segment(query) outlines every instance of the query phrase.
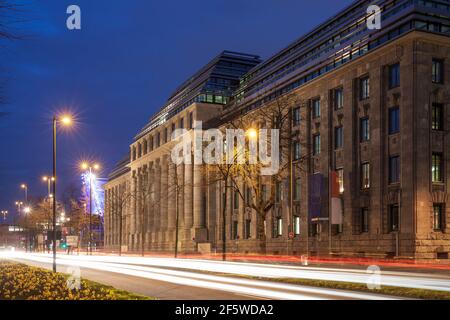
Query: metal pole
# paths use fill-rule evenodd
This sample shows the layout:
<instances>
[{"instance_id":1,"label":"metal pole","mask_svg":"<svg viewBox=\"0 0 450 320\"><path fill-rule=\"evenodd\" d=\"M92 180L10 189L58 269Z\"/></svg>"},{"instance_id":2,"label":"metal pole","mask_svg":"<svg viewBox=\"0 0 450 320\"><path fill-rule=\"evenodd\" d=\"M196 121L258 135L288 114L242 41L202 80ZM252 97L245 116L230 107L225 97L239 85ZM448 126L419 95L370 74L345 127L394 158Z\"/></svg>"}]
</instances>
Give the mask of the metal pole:
<instances>
[{"instance_id":1,"label":"metal pole","mask_svg":"<svg viewBox=\"0 0 450 320\"><path fill-rule=\"evenodd\" d=\"M331 179L331 169L329 166L328 173L328 203L329 209L328 228L329 248L329 255L332 256L332 207L331 194L332 190Z\"/></svg>"},{"instance_id":2,"label":"metal pole","mask_svg":"<svg viewBox=\"0 0 450 320\"><path fill-rule=\"evenodd\" d=\"M89 209L90 207L89 214L89 252L91 256L92 254L92 170L90 166L89 168L89 180L90 184L89 195Z\"/></svg>"},{"instance_id":3,"label":"metal pole","mask_svg":"<svg viewBox=\"0 0 450 320\"><path fill-rule=\"evenodd\" d=\"M53 272L56 272L56 181L57 177L56 172L56 141L57 121L55 116L53 119L53 178L54 176L53 185L53 229L53 235L52 233L53 239Z\"/></svg>"}]
</instances>

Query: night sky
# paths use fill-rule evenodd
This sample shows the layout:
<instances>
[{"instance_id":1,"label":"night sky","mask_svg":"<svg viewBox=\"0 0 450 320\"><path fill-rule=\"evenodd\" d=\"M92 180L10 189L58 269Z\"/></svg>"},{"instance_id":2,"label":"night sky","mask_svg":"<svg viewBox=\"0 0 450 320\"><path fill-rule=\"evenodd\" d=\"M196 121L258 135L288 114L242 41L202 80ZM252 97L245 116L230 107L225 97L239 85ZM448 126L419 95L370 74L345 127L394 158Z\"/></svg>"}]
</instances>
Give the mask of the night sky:
<instances>
[{"instance_id":1,"label":"night sky","mask_svg":"<svg viewBox=\"0 0 450 320\"><path fill-rule=\"evenodd\" d=\"M19 184L28 183L31 197L45 196L48 187L41 180L42 175L51 174L51 119L53 114L61 110L70 110L77 115L77 126L71 131L58 132L58 158L59 190L62 192L70 187L80 188L79 162L87 157L102 164L102 175L106 177L110 170L127 152L133 137L162 105L176 87L223 50L228 50L259 54L264 60L353 2L349 0L193 0L189 1L137 0L16 0L25 4L18 18L23 22L13 25L13 31L24 39L11 42L0 41L0 81L7 81L3 93L7 101L0 110L9 114L0 118L0 210L14 211L14 201L25 198ZM66 8L72 4L80 5L82 12L82 31L69 31L66 27Z\"/></svg>"}]
</instances>

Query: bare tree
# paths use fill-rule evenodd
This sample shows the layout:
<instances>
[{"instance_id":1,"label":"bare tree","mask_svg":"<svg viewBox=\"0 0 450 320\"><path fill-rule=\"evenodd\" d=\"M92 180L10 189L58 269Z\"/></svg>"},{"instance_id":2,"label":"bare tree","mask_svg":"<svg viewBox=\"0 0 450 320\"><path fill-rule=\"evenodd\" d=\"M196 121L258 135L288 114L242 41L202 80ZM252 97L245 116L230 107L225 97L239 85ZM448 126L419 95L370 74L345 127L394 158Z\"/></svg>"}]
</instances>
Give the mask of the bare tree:
<instances>
[{"instance_id":1,"label":"bare tree","mask_svg":"<svg viewBox=\"0 0 450 320\"><path fill-rule=\"evenodd\" d=\"M293 93L280 97L267 106L261 107L244 116L234 117L223 125L224 129L241 129L246 132L257 131L261 129L277 129L279 133L279 149L280 163L279 170L270 176L261 176L264 165L261 161L253 162L249 161L249 140L258 138L247 136L246 141L246 148L235 151L235 157L244 156L245 162L238 164L215 165L225 184L225 202L222 208L222 220L226 215L226 205L227 189L233 189L248 206L257 213L257 237L260 241L261 251L265 252L266 235L265 224L267 215L279 200L277 194L278 190L277 185L289 178L291 179L291 190L293 172L298 169L305 170L305 165L310 156L309 151L305 152L293 159L293 140L299 134L293 130L293 108L306 108L306 103ZM307 150L306 143L298 141L302 146L301 150ZM267 150L270 150L273 142L269 138ZM222 231L225 243L225 227ZM252 192L246 192L248 187ZM225 244L222 251L226 251ZM270 188L270 194L266 190Z\"/></svg>"},{"instance_id":2,"label":"bare tree","mask_svg":"<svg viewBox=\"0 0 450 320\"><path fill-rule=\"evenodd\" d=\"M121 184L115 188L113 190L109 197L109 202L112 207L111 214L113 218L118 220L119 224L119 256L123 255L122 254L123 232L123 222L126 217L125 213L127 208L130 204L131 199L135 196L130 192L128 185L126 184Z\"/></svg>"},{"instance_id":3,"label":"bare tree","mask_svg":"<svg viewBox=\"0 0 450 320\"><path fill-rule=\"evenodd\" d=\"M8 0L0 0L0 46L6 40L10 41L20 39L21 37L13 33L11 26L15 23L19 22L18 16L21 11L21 5ZM4 83L5 79L2 79L0 83L0 106L5 103L5 98L3 94ZM8 112L0 111L0 119L8 114Z\"/></svg>"}]
</instances>

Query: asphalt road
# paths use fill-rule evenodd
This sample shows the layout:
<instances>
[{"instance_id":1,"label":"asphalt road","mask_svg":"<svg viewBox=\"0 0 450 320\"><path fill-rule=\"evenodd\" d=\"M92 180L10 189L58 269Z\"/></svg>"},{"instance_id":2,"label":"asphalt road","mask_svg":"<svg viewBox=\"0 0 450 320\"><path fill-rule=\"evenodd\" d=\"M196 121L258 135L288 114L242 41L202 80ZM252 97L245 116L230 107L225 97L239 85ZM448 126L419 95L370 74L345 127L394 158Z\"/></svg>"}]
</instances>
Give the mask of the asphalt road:
<instances>
[{"instance_id":1,"label":"asphalt road","mask_svg":"<svg viewBox=\"0 0 450 320\"><path fill-rule=\"evenodd\" d=\"M79 267L82 277L121 289L161 299L216 300L282 299L286 300L355 299L392 299L393 297L382 296L375 294L302 286L282 283L208 274L203 272L212 272L258 276L269 278L289 277L366 283L371 275L364 270L305 267L229 262L164 258L150 258L106 256L76 256L58 255L58 272L69 272L69 267ZM377 279L383 285L396 285L400 286L443 290L450 291L450 277L433 275L390 271L381 273ZM51 256L46 254L27 254L18 252L9 254L3 258L48 268L51 268Z\"/></svg>"}]
</instances>

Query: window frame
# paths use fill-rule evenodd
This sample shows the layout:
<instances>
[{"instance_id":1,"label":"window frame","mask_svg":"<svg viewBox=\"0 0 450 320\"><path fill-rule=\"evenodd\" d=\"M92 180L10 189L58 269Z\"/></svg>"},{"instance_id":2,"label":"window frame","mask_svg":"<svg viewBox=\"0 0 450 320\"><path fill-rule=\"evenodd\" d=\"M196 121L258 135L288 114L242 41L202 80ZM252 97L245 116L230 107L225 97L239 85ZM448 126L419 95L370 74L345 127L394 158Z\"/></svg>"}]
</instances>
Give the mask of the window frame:
<instances>
[{"instance_id":1,"label":"window frame","mask_svg":"<svg viewBox=\"0 0 450 320\"><path fill-rule=\"evenodd\" d=\"M368 233L370 229L370 224L369 217L370 209L367 207L362 207L361 210L360 215L361 213L361 221L360 219L361 225L361 233Z\"/></svg>"},{"instance_id":2,"label":"window frame","mask_svg":"<svg viewBox=\"0 0 450 320\"><path fill-rule=\"evenodd\" d=\"M445 68L444 64L444 60L442 59L433 58L432 61L432 83L435 84L444 84L444 78L445 72L444 68ZM436 68L436 66L439 66L439 68Z\"/></svg>"},{"instance_id":3,"label":"window frame","mask_svg":"<svg viewBox=\"0 0 450 320\"><path fill-rule=\"evenodd\" d=\"M300 216L296 215L294 215L293 224L293 228L294 236L300 236L301 234L301 220Z\"/></svg>"},{"instance_id":4,"label":"window frame","mask_svg":"<svg viewBox=\"0 0 450 320\"><path fill-rule=\"evenodd\" d=\"M362 190L366 190L370 189L371 185L371 169L370 162L363 162L361 165L361 188ZM366 184L366 180L367 178L367 182Z\"/></svg>"},{"instance_id":5,"label":"window frame","mask_svg":"<svg viewBox=\"0 0 450 320\"><path fill-rule=\"evenodd\" d=\"M399 62L389 65L389 69L388 72L389 80L388 78L389 89L392 89L400 87L401 79L401 74L400 63ZM395 71L396 71L394 74L392 73Z\"/></svg>"},{"instance_id":6,"label":"window frame","mask_svg":"<svg viewBox=\"0 0 450 320\"><path fill-rule=\"evenodd\" d=\"M360 142L366 142L370 141L370 119L367 115L367 117L364 117L360 118ZM364 126L364 123L367 123L367 126Z\"/></svg>"},{"instance_id":7,"label":"window frame","mask_svg":"<svg viewBox=\"0 0 450 320\"><path fill-rule=\"evenodd\" d=\"M315 98L311 100L312 118L315 119L319 119L321 116L321 99L319 98Z\"/></svg>"},{"instance_id":8,"label":"window frame","mask_svg":"<svg viewBox=\"0 0 450 320\"><path fill-rule=\"evenodd\" d=\"M338 87L333 90L333 98L334 110L339 110L343 109L344 105L344 88L342 87Z\"/></svg>"},{"instance_id":9,"label":"window frame","mask_svg":"<svg viewBox=\"0 0 450 320\"><path fill-rule=\"evenodd\" d=\"M431 124L431 129L434 131L444 131L444 122L445 124L444 117L444 105L441 103L433 103L432 106L432 110L431 119L432 123Z\"/></svg>"},{"instance_id":10,"label":"window frame","mask_svg":"<svg viewBox=\"0 0 450 320\"><path fill-rule=\"evenodd\" d=\"M388 172L389 175L388 180L389 184L395 184L400 182L401 170L401 163L400 161L401 159L399 155L393 155L389 157ZM396 160L396 167L395 165L396 173L394 178L393 166L393 160Z\"/></svg>"},{"instance_id":11,"label":"window frame","mask_svg":"<svg viewBox=\"0 0 450 320\"><path fill-rule=\"evenodd\" d=\"M292 119L294 128L300 125L301 119L300 107L295 107L293 110Z\"/></svg>"},{"instance_id":12,"label":"window frame","mask_svg":"<svg viewBox=\"0 0 450 320\"><path fill-rule=\"evenodd\" d=\"M370 98L370 78L367 74L367 76L362 77L359 82L360 86L360 100L362 101L366 100Z\"/></svg>"},{"instance_id":13,"label":"window frame","mask_svg":"<svg viewBox=\"0 0 450 320\"><path fill-rule=\"evenodd\" d=\"M339 150L343 148L344 138L343 131L343 127L341 124L340 126L336 126L334 129L334 150Z\"/></svg>"},{"instance_id":14,"label":"window frame","mask_svg":"<svg viewBox=\"0 0 450 320\"><path fill-rule=\"evenodd\" d=\"M444 182L444 163L443 154L439 152L434 152L432 153L431 166L431 182L436 184L440 184Z\"/></svg>"},{"instance_id":15,"label":"window frame","mask_svg":"<svg viewBox=\"0 0 450 320\"><path fill-rule=\"evenodd\" d=\"M445 204L441 203L433 203L433 230L436 232L443 232L445 228ZM438 209L438 215L437 214L436 209ZM436 219L437 215L438 217L438 221Z\"/></svg>"},{"instance_id":16,"label":"window frame","mask_svg":"<svg viewBox=\"0 0 450 320\"><path fill-rule=\"evenodd\" d=\"M318 134L314 134L313 137L313 155L315 156L320 155L321 151L321 137L320 133Z\"/></svg>"},{"instance_id":17,"label":"window frame","mask_svg":"<svg viewBox=\"0 0 450 320\"><path fill-rule=\"evenodd\" d=\"M398 204L390 204L389 207L389 231L392 232L398 232L400 229L400 208ZM394 216L394 212L395 210L395 214ZM395 221L396 223L396 224L394 223Z\"/></svg>"},{"instance_id":18,"label":"window frame","mask_svg":"<svg viewBox=\"0 0 450 320\"><path fill-rule=\"evenodd\" d=\"M400 110L399 106L394 106L390 108L389 107L388 113L389 111L388 122L389 120L388 129L388 134L391 135L398 134L400 131L400 125L401 127L400 120Z\"/></svg>"}]
</instances>

